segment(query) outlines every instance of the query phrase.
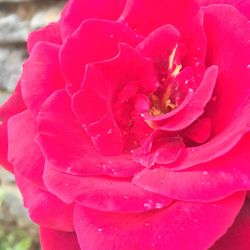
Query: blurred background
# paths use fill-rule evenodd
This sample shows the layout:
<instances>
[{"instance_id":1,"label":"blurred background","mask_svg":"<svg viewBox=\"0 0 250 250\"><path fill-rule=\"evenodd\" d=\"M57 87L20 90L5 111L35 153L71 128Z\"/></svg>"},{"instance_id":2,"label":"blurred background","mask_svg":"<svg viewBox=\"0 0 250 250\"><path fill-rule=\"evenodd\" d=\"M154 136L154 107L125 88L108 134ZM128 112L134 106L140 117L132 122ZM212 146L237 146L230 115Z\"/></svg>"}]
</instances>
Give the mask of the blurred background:
<instances>
[{"instance_id":1,"label":"blurred background","mask_svg":"<svg viewBox=\"0 0 250 250\"><path fill-rule=\"evenodd\" d=\"M26 49L26 43L28 34L32 31L45 25L50 22L58 19L60 11L67 0L0 0L0 106L10 95L14 89L18 78L21 72L23 62L27 56ZM39 243L38 228L29 220L27 212L24 208L21 196L15 185L14 178L6 171L0 168L0 250L40 250Z\"/></svg>"}]
</instances>

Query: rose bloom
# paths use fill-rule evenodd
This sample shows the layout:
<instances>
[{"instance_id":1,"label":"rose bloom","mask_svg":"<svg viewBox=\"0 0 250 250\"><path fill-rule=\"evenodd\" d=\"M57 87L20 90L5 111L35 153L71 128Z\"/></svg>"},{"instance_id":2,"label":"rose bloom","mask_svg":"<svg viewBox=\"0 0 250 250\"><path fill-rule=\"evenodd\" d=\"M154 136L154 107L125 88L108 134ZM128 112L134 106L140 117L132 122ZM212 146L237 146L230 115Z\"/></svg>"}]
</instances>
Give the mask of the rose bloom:
<instances>
[{"instance_id":1,"label":"rose bloom","mask_svg":"<svg viewBox=\"0 0 250 250\"><path fill-rule=\"evenodd\" d=\"M250 0L126 0L70 0L66 5L58 21L30 34L28 41L29 57L23 67L23 71L14 93L1 108L1 164L14 174L31 219L40 225L40 234L42 249L47 250L154 250L179 250L226 249L241 250L250 249L250 202L246 197L250 184Z\"/></svg>"}]
</instances>

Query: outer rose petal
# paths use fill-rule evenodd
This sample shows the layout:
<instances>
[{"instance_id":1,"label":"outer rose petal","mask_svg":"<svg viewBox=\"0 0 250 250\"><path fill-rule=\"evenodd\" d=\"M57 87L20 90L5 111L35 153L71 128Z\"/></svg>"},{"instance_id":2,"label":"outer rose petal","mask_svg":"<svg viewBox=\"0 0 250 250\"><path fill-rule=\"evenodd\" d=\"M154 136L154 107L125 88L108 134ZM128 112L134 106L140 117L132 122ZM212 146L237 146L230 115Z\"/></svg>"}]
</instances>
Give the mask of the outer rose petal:
<instances>
[{"instance_id":1,"label":"outer rose petal","mask_svg":"<svg viewBox=\"0 0 250 250\"><path fill-rule=\"evenodd\" d=\"M33 49L30 56L23 66L23 73L20 81L21 83L23 97L26 104L29 109L35 114L37 113L40 107L50 94L57 89L64 88L65 84L61 74L59 60L59 46L51 43L39 42Z\"/></svg>"},{"instance_id":2,"label":"outer rose petal","mask_svg":"<svg viewBox=\"0 0 250 250\"><path fill-rule=\"evenodd\" d=\"M75 230L72 224L72 218L73 214L74 204L65 204L55 196L47 191L36 187L27 180L17 173L15 175L18 186L22 194L24 202L24 206L28 209L31 219L35 222L42 226L48 227L52 228L56 230L68 231L70 232Z\"/></svg>"},{"instance_id":3,"label":"outer rose petal","mask_svg":"<svg viewBox=\"0 0 250 250\"><path fill-rule=\"evenodd\" d=\"M136 172L141 171L143 167L136 163L132 162L129 154L123 154L112 157L106 157L98 153L87 136L79 121L75 117L71 110L71 99L65 90L60 90L52 94L44 104L38 116L38 136L37 140L46 159L53 164L58 171L62 171L69 174L92 175L101 174L124 177L133 176Z\"/></svg>"},{"instance_id":4,"label":"outer rose petal","mask_svg":"<svg viewBox=\"0 0 250 250\"><path fill-rule=\"evenodd\" d=\"M41 242L42 250L81 250L79 245L78 242L76 234L74 232L70 232L58 231L44 227L40 227L40 238ZM85 240L88 241L88 239Z\"/></svg>"},{"instance_id":5,"label":"outer rose petal","mask_svg":"<svg viewBox=\"0 0 250 250\"><path fill-rule=\"evenodd\" d=\"M29 109L10 118L8 122L8 158L9 162L13 165L15 173L17 173L21 175L28 180L33 184L43 188L44 186L42 178L43 171L44 165L44 158L38 146L34 140L37 130L37 125L35 120Z\"/></svg>"},{"instance_id":6,"label":"outer rose petal","mask_svg":"<svg viewBox=\"0 0 250 250\"><path fill-rule=\"evenodd\" d=\"M8 145L8 138L7 123L9 118L14 115L26 109L26 108L21 95L20 84L18 84L16 89L12 96L0 107L0 164L8 170L12 172L13 172L13 168L7 159Z\"/></svg>"},{"instance_id":7,"label":"outer rose petal","mask_svg":"<svg viewBox=\"0 0 250 250\"><path fill-rule=\"evenodd\" d=\"M97 177L92 176L88 177L78 176L66 174L56 171L47 161L46 163L44 177L45 184L49 190L66 203L70 203L75 201L82 204L84 206L103 211L114 211L133 212L137 212L160 208L167 206L172 203L173 200L167 197L145 191L144 189L139 188L130 182L130 179Z\"/></svg>"},{"instance_id":8,"label":"outer rose petal","mask_svg":"<svg viewBox=\"0 0 250 250\"><path fill-rule=\"evenodd\" d=\"M106 250L112 249L133 250L141 249L150 250L156 249L159 250L174 250L181 249L186 250L191 249L195 250L206 249L212 245L232 224L244 201L245 193L237 193L224 200L214 203L200 203L176 202L163 210L131 214L121 213L106 213L85 208L76 204L74 219L74 223L81 248L85 250L97 250L101 249ZM195 245L194 239L193 235L195 235Z\"/></svg>"},{"instance_id":9,"label":"outer rose petal","mask_svg":"<svg viewBox=\"0 0 250 250\"><path fill-rule=\"evenodd\" d=\"M204 8L204 26L208 41L208 47L206 60L208 65L218 65L219 73L214 95L216 99L208 104L206 115L212 119L212 134L219 134L231 121L233 116L242 102L245 102L250 95L250 56L250 24L249 20L236 9L228 5L212 5Z\"/></svg>"},{"instance_id":10,"label":"outer rose petal","mask_svg":"<svg viewBox=\"0 0 250 250\"><path fill-rule=\"evenodd\" d=\"M118 18L122 11L127 0L70 0L67 5L62 16L61 24L61 28L63 39L75 31L81 23L83 21L87 19L92 18L109 19L114 20Z\"/></svg>"},{"instance_id":11,"label":"outer rose petal","mask_svg":"<svg viewBox=\"0 0 250 250\"><path fill-rule=\"evenodd\" d=\"M133 46L137 45L141 41L141 37L136 35L136 33L124 24L113 21L94 19L90 19L83 22L75 32L67 38L62 47L60 53L60 57L62 72L70 90L73 91L78 90L83 79L86 64L93 62L109 59L115 56L119 52L118 45L119 42L125 42Z\"/></svg>"},{"instance_id":12,"label":"outer rose petal","mask_svg":"<svg viewBox=\"0 0 250 250\"><path fill-rule=\"evenodd\" d=\"M59 24L57 23L51 23L46 26L31 33L29 35L27 43L27 48L29 53L31 53L31 51L36 44L36 43L41 42L46 42L53 43L57 45L61 45L62 43L61 32L60 34Z\"/></svg>"},{"instance_id":13,"label":"outer rose petal","mask_svg":"<svg viewBox=\"0 0 250 250\"><path fill-rule=\"evenodd\" d=\"M250 18L250 1L248 0L199 0L198 2L202 5L220 4L227 4L231 5L235 7L243 13L246 17Z\"/></svg>"},{"instance_id":14,"label":"outer rose petal","mask_svg":"<svg viewBox=\"0 0 250 250\"><path fill-rule=\"evenodd\" d=\"M226 250L230 249L237 250L248 250L250 247L250 239L249 235L250 229L250 201L246 200L244 205L240 212L236 218L234 223L232 226L222 238L220 238L210 250Z\"/></svg>"},{"instance_id":15,"label":"outer rose petal","mask_svg":"<svg viewBox=\"0 0 250 250\"><path fill-rule=\"evenodd\" d=\"M250 135L243 138L243 139L236 147L226 154L212 161L198 165L185 171L171 171L161 168L150 170L146 169L139 173L135 176L133 182L144 189L170 197L174 199L178 199L190 201L209 201L218 200L239 190L245 190L250 189L250 158L249 154L250 142Z\"/></svg>"}]
</instances>

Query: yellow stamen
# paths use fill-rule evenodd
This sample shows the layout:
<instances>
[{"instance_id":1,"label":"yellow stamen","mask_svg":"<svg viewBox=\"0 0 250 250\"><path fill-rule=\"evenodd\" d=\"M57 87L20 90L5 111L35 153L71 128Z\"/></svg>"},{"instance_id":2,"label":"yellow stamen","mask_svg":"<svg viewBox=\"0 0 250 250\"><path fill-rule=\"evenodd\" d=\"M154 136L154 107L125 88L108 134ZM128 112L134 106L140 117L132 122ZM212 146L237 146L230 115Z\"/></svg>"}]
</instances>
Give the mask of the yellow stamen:
<instances>
[{"instance_id":1,"label":"yellow stamen","mask_svg":"<svg viewBox=\"0 0 250 250\"><path fill-rule=\"evenodd\" d=\"M167 100L166 104L165 102L165 107L166 109L169 108L172 110L176 108L177 105L171 102L171 100Z\"/></svg>"},{"instance_id":2,"label":"yellow stamen","mask_svg":"<svg viewBox=\"0 0 250 250\"><path fill-rule=\"evenodd\" d=\"M174 71L172 72L172 76L175 77L178 75L182 67L182 65L176 65L176 67Z\"/></svg>"},{"instance_id":3,"label":"yellow stamen","mask_svg":"<svg viewBox=\"0 0 250 250\"><path fill-rule=\"evenodd\" d=\"M168 86L162 98L162 104L161 102L162 106L165 106L165 104L169 99L171 95L171 88L172 87Z\"/></svg>"},{"instance_id":4,"label":"yellow stamen","mask_svg":"<svg viewBox=\"0 0 250 250\"><path fill-rule=\"evenodd\" d=\"M177 45L176 45L169 57L169 65L168 69L171 70L174 64L174 59L177 47Z\"/></svg>"},{"instance_id":5,"label":"yellow stamen","mask_svg":"<svg viewBox=\"0 0 250 250\"><path fill-rule=\"evenodd\" d=\"M158 127L152 122L154 121L145 120L145 121L148 125L150 127L153 129L156 129Z\"/></svg>"}]
</instances>

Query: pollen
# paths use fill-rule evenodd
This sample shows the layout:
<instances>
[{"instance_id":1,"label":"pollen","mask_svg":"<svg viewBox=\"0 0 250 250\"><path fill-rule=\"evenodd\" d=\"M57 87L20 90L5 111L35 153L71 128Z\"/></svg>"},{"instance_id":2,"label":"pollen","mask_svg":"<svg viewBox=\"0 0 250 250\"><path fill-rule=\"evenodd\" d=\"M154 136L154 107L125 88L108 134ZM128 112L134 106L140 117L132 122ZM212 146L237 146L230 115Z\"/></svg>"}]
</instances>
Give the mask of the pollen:
<instances>
[{"instance_id":1,"label":"pollen","mask_svg":"<svg viewBox=\"0 0 250 250\"><path fill-rule=\"evenodd\" d=\"M151 107L149 110L149 114L154 117L156 117L167 113L173 110L174 109L178 106L176 102L177 100L176 93L178 92L178 88L173 86L175 86L175 79L176 77L180 72L182 68L182 65L176 63L176 54L178 46L179 45L176 45L171 53L168 58L168 67L162 70L161 71L161 75L159 78L160 87L160 91L158 91L150 96L151 103ZM153 128L155 126L148 121L147 120L148 125Z\"/></svg>"},{"instance_id":2,"label":"pollen","mask_svg":"<svg viewBox=\"0 0 250 250\"><path fill-rule=\"evenodd\" d=\"M177 45L176 45L169 57L169 64L168 69L171 70L172 69L174 64L174 60L177 48Z\"/></svg>"}]
</instances>

